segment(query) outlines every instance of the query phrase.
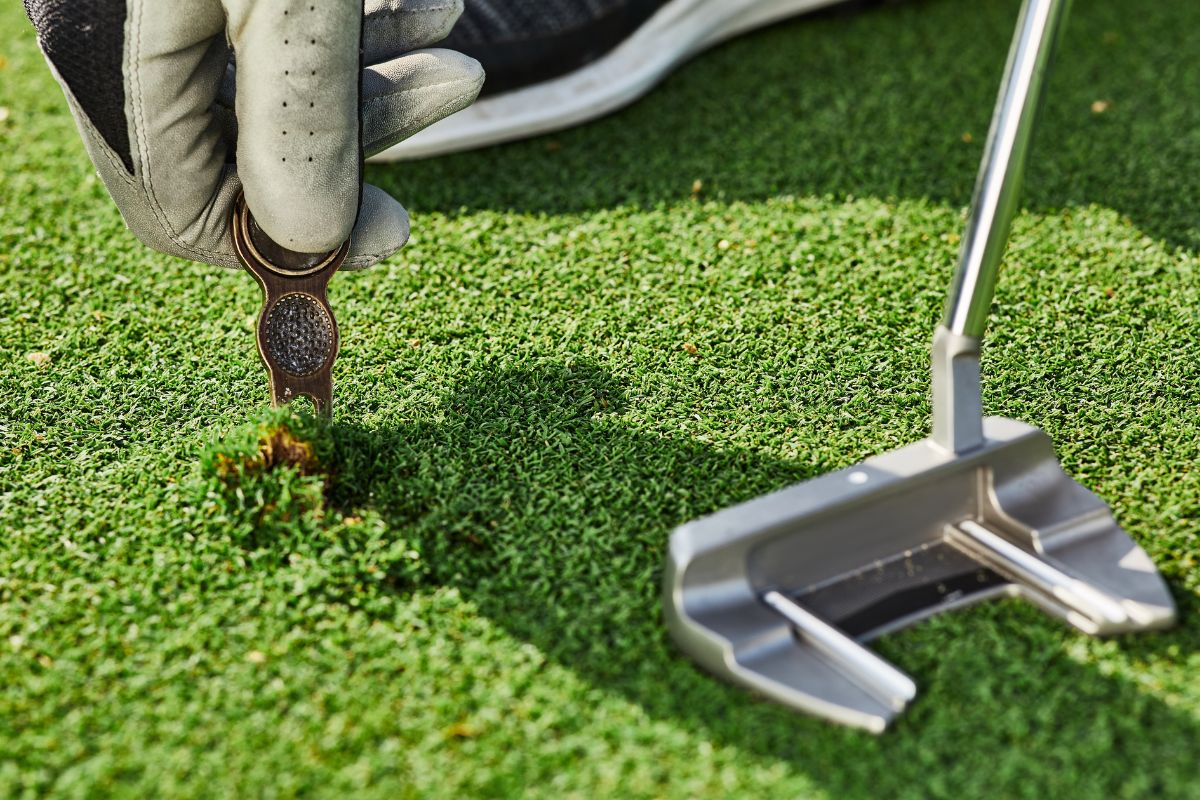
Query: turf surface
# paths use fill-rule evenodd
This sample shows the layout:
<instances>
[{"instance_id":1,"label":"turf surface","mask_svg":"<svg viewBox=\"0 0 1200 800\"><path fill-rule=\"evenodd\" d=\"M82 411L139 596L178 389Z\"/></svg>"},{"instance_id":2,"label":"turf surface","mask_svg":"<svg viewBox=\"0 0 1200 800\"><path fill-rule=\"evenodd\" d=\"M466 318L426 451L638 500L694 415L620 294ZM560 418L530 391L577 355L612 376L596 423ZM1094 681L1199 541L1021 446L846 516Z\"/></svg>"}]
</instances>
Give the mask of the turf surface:
<instances>
[{"instance_id":1,"label":"turf surface","mask_svg":"<svg viewBox=\"0 0 1200 800\"><path fill-rule=\"evenodd\" d=\"M333 431L291 420L292 433L312 446L307 470L271 467L288 442L259 453L259 429L273 427L251 333L258 292L250 278L149 253L128 234L93 173L16 3L0 12L0 410L0 797L1057 797L1200 797L1200 636L1198 339L1200 222L1200 63L1193 57L1200 3L1077 2L998 297L985 364L987 409L1043 426L1056 440L1067 471L1103 496L1164 572L1181 607L1182 625L1165 635L1091 640L1014 601L982 606L886 638L877 648L917 679L922 693L909 713L880 739L797 716L708 678L673 650L662 629L657 589L668 530L686 519L923 437L928 423L927 356L1015 12L1016 0L915 0L861 14L794 21L704 55L635 108L584 129L507 148L369 171L413 210L415 242L396 259L331 286L344 336Z\"/></svg>"}]
</instances>

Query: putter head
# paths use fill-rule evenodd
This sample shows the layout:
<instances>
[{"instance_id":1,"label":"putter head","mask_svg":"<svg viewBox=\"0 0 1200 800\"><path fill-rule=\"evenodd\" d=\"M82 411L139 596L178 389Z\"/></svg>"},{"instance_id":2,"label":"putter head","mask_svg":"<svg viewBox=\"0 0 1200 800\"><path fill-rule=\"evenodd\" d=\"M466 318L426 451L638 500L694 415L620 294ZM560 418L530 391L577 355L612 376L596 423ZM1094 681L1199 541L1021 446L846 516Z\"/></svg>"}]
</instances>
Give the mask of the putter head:
<instances>
[{"instance_id":1,"label":"putter head","mask_svg":"<svg viewBox=\"0 0 1200 800\"><path fill-rule=\"evenodd\" d=\"M672 535L664 585L667 626L680 647L710 671L786 705L845 724L881 732L917 694L912 680L861 644L936 613L1000 595L1021 596L1089 634L1112 634L1170 626L1176 617L1172 598L1150 559L1116 523L1104 502L1062 472L1048 437L1038 429L1007 418L984 419L984 444L959 456L928 439L680 526Z\"/></svg>"}]
</instances>

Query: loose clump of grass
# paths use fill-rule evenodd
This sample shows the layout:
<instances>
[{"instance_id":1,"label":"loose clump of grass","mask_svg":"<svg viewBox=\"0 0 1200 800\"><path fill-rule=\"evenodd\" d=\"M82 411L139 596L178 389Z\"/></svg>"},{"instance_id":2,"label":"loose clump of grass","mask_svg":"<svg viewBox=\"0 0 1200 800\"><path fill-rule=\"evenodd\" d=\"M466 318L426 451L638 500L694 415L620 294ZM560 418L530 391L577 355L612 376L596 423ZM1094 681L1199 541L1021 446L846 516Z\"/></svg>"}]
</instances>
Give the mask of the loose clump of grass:
<instances>
[{"instance_id":1,"label":"loose clump of grass","mask_svg":"<svg viewBox=\"0 0 1200 800\"><path fill-rule=\"evenodd\" d=\"M356 607L385 605L389 595L415 588L427 579L429 571L420 542L392 531L374 508L341 507L333 501L338 492L338 430L323 419L284 407L263 412L258 419L232 429L204 448L199 457L199 474L190 487L192 511L203 535L213 542L229 542L246 554L232 561L276 563L271 579L294 588L302 587L307 597Z\"/></svg>"},{"instance_id":2,"label":"loose clump of grass","mask_svg":"<svg viewBox=\"0 0 1200 800\"><path fill-rule=\"evenodd\" d=\"M310 476L321 472L321 465L316 457L314 444L300 438L285 423L274 427L260 426L261 433L255 457L236 460L223 453L216 453L215 470L218 476L227 480L235 480L248 472L269 472L281 469L295 469L301 476Z\"/></svg>"},{"instance_id":3,"label":"loose clump of grass","mask_svg":"<svg viewBox=\"0 0 1200 800\"><path fill-rule=\"evenodd\" d=\"M330 469L333 439L329 425L316 418L281 408L266 412L259 421L233 429L204 450L200 456L201 479L196 485L202 494L201 506L208 521L230 531L232 538L250 548L260 547L279 537L314 531L326 517L326 496L332 481Z\"/></svg>"}]
</instances>

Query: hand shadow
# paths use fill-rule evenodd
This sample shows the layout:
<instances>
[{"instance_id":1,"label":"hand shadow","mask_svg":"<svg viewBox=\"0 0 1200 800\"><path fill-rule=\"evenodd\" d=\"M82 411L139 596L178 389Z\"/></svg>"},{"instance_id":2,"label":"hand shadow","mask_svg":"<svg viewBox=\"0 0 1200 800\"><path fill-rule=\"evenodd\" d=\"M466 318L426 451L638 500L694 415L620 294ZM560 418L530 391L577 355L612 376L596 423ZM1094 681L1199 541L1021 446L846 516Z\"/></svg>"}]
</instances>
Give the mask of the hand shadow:
<instances>
[{"instance_id":1,"label":"hand shadow","mask_svg":"<svg viewBox=\"0 0 1200 800\"><path fill-rule=\"evenodd\" d=\"M958 616L938 618L877 643L883 654L916 677L922 693L891 734L875 738L791 713L711 678L673 648L662 624L659 591L665 545L671 528L692 517L809 477L824 467L633 430L617 418L628 407L622 382L594 363L541 361L536 366L476 372L445 398L441 419L382 430L343 424L337 428L339 464L332 502L348 509L372 506L405 538L418 543L432 567L431 582L456 586L486 617L598 687L621 694L651 715L759 757L784 761L841 797L927 796L939 786L958 787L964 797L994 792L998 767L1032 795L1106 796L1187 793L1171 781L1193 768L1200 721L1147 693L1123 675L1107 675L1067 654L1073 643L1089 641L1015 600L982 606ZM1191 632L1178 631L1135 640L1155 643L1145 658L1187 646Z\"/></svg>"}]
</instances>

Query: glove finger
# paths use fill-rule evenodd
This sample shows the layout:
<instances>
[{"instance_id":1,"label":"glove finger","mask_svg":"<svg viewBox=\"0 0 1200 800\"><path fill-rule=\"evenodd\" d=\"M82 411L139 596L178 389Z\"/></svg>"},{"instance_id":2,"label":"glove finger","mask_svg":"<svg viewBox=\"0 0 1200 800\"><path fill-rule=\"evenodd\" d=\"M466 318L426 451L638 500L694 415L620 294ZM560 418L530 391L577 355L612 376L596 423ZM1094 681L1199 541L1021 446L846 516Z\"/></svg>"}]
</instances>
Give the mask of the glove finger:
<instances>
[{"instance_id":1,"label":"glove finger","mask_svg":"<svg viewBox=\"0 0 1200 800\"><path fill-rule=\"evenodd\" d=\"M409 217L402 205L381 189L371 185L364 185L356 222L350 235L351 243L350 253L342 268L346 270L355 270L368 267L401 249L409 239ZM242 265L233 248L229 226L233 207L242 185L235 167L230 165L202 220L211 235L205 238L213 244L213 249L207 253L205 261L219 266L240 269Z\"/></svg>"},{"instance_id":2,"label":"glove finger","mask_svg":"<svg viewBox=\"0 0 1200 800\"><path fill-rule=\"evenodd\" d=\"M446 38L463 11L463 0L364 0L363 36L364 62L371 65L389 61L409 51L428 47Z\"/></svg>"},{"instance_id":3,"label":"glove finger","mask_svg":"<svg viewBox=\"0 0 1200 800\"><path fill-rule=\"evenodd\" d=\"M381 189L371 185L364 185L361 202L354 228L350 234L351 248L343 269L354 270L368 267L401 249L409 239L409 217L402 205ZM203 219L211 234L208 238L214 246L205 259L208 263L231 268L241 268L241 263L233 248L229 228L233 206L242 186L235 168L230 166Z\"/></svg>"},{"instance_id":4,"label":"glove finger","mask_svg":"<svg viewBox=\"0 0 1200 800\"><path fill-rule=\"evenodd\" d=\"M391 255L403 247L409 238L409 217L402 205L384 191L370 184L364 184L361 204L356 225L351 236L351 249L343 268L350 270L365 268Z\"/></svg>"},{"instance_id":5,"label":"glove finger","mask_svg":"<svg viewBox=\"0 0 1200 800\"><path fill-rule=\"evenodd\" d=\"M286 0L269 4L252 0L224 0L228 32L237 60L236 112L238 129L237 162L248 206L265 233L283 247L302 252L323 252L337 248L351 232L358 212L361 178L359 101L361 10L358 0Z\"/></svg>"},{"instance_id":6,"label":"glove finger","mask_svg":"<svg viewBox=\"0 0 1200 800\"><path fill-rule=\"evenodd\" d=\"M387 63L365 68L363 72L362 117L364 154L372 155L470 104L478 93L485 77L478 62L455 51L430 50L412 53ZM237 140L237 121L233 111L235 103L235 67L231 60L211 113L219 121L225 140L232 146Z\"/></svg>"},{"instance_id":7,"label":"glove finger","mask_svg":"<svg viewBox=\"0 0 1200 800\"><path fill-rule=\"evenodd\" d=\"M468 106L475 100L483 84L484 74L478 61L454 51L436 49L419 51L367 68L363 75L363 149L367 156L380 152L439 120Z\"/></svg>"}]
</instances>

